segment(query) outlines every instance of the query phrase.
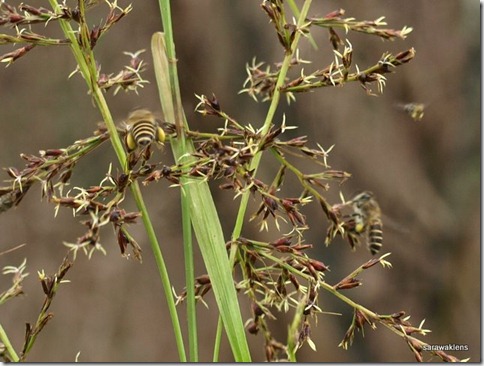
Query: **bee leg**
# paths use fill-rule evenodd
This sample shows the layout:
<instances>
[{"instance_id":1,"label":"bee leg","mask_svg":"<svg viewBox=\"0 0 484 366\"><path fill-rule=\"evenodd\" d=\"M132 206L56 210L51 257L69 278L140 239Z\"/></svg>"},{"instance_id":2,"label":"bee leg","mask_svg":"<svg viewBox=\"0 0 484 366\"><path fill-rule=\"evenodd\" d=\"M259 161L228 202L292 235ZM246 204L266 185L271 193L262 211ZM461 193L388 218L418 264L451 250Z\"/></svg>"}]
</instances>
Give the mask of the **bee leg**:
<instances>
[{"instance_id":1,"label":"bee leg","mask_svg":"<svg viewBox=\"0 0 484 366\"><path fill-rule=\"evenodd\" d=\"M156 138L157 142L162 143L165 141L165 133L163 129L161 127L157 127L156 136Z\"/></svg>"},{"instance_id":2,"label":"bee leg","mask_svg":"<svg viewBox=\"0 0 484 366\"><path fill-rule=\"evenodd\" d=\"M152 154L151 147L149 144L147 147L142 150L141 155L142 160L141 162L141 166L147 165L146 164L147 162L150 158Z\"/></svg>"},{"instance_id":3,"label":"bee leg","mask_svg":"<svg viewBox=\"0 0 484 366\"><path fill-rule=\"evenodd\" d=\"M136 151L131 151L133 152L128 153L126 162L127 164L127 170L130 171L132 170L138 161L139 159L139 154L136 154Z\"/></svg>"},{"instance_id":4,"label":"bee leg","mask_svg":"<svg viewBox=\"0 0 484 366\"><path fill-rule=\"evenodd\" d=\"M136 141L132 133L130 132L129 131L126 135L125 140L125 144L128 150L128 152L131 152L135 150L137 146Z\"/></svg>"}]
</instances>

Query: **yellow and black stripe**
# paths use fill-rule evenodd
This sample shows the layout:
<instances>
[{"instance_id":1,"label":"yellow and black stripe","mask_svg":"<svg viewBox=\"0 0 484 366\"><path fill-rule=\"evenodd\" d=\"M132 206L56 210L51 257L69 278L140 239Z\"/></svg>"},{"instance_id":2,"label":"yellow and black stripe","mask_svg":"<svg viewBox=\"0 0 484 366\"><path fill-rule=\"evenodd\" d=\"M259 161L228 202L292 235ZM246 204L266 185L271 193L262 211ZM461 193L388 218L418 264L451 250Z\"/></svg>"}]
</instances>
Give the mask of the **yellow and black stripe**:
<instances>
[{"instance_id":1,"label":"yellow and black stripe","mask_svg":"<svg viewBox=\"0 0 484 366\"><path fill-rule=\"evenodd\" d=\"M383 224L381 218L381 210L372 192L365 191L358 194L349 202L353 207L354 211L353 216L355 220L354 232L358 234L366 233L366 240L369 251L374 255L378 253L382 247L383 241L383 229L382 231Z\"/></svg>"},{"instance_id":2,"label":"yellow and black stripe","mask_svg":"<svg viewBox=\"0 0 484 366\"><path fill-rule=\"evenodd\" d=\"M383 237L382 222L380 218L374 217L369 221L368 236L368 247L373 256L374 255L377 254L380 250L382 246L383 242Z\"/></svg>"},{"instance_id":3,"label":"yellow and black stripe","mask_svg":"<svg viewBox=\"0 0 484 366\"><path fill-rule=\"evenodd\" d=\"M163 143L165 139L165 134L162 128L158 124L154 116L150 111L144 110L136 110L130 114L126 123L127 125L126 146L130 152L137 148L144 149L154 142Z\"/></svg>"},{"instance_id":4,"label":"yellow and black stripe","mask_svg":"<svg viewBox=\"0 0 484 366\"><path fill-rule=\"evenodd\" d=\"M140 120L135 123L132 127L129 135L128 136L128 148L133 151L137 146L142 148L147 146L151 144L155 139L156 130L156 126L150 121L146 120Z\"/></svg>"}]
</instances>

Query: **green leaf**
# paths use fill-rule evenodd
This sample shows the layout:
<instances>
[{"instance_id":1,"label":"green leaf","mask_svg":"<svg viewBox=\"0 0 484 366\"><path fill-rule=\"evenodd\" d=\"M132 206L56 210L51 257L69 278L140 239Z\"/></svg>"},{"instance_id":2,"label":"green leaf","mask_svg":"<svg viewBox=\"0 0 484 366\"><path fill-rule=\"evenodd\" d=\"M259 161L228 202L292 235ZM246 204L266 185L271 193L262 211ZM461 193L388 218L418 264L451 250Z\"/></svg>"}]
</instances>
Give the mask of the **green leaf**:
<instances>
[{"instance_id":1,"label":"green leaf","mask_svg":"<svg viewBox=\"0 0 484 366\"><path fill-rule=\"evenodd\" d=\"M225 329L236 362L250 362L251 359L237 297L231 269L225 245L225 241L218 215L208 184L204 180L187 178L182 181L182 193L188 201L191 214L192 224L212 286ZM169 81L175 79L176 72L175 63L169 63L165 46L164 34L159 32L152 36L152 47L153 61L164 117L167 121L176 121L176 116L182 116L183 120L177 123L186 126L185 116L183 110L176 110L174 100L179 97L179 90ZM191 155L195 150L192 141L179 136L172 140L172 149L178 163L181 159L185 163L193 159ZM174 55L174 49L170 54Z\"/></svg>"}]
</instances>

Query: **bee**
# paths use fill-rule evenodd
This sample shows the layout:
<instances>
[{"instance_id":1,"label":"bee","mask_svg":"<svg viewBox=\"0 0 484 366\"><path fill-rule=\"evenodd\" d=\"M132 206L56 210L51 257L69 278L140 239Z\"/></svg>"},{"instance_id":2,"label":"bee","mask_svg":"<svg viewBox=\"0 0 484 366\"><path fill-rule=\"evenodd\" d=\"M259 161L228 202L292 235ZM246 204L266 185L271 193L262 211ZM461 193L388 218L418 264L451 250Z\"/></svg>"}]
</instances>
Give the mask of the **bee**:
<instances>
[{"instance_id":1,"label":"bee","mask_svg":"<svg viewBox=\"0 0 484 366\"><path fill-rule=\"evenodd\" d=\"M418 122L422 120L424 116L424 114L425 104L419 103L408 103L406 104L399 104L398 107L407 113L414 121Z\"/></svg>"},{"instance_id":2,"label":"bee","mask_svg":"<svg viewBox=\"0 0 484 366\"><path fill-rule=\"evenodd\" d=\"M366 233L367 246L370 252L374 255L380 251L383 243L383 233L382 229L383 225L381 218L381 211L379 206L372 193L368 191L361 192L348 202L352 206L353 210L352 218L353 224L351 230L358 234Z\"/></svg>"},{"instance_id":3,"label":"bee","mask_svg":"<svg viewBox=\"0 0 484 366\"><path fill-rule=\"evenodd\" d=\"M125 143L129 152L131 152L138 148L142 150L147 148L154 142L161 144L165 141L165 134L163 129L159 125L154 115L150 111L143 109L133 111L129 116L127 120L125 121L127 133L125 139Z\"/></svg>"},{"instance_id":4,"label":"bee","mask_svg":"<svg viewBox=\"0 0 484 366\"><path fill-rule=\"evenodd\" d=\"M143 165L151 156L151 145L155 143L162 146L165 139L165 133L158 123L153 113L145 109L140 109L132 112L124 123L126 133L125 136L125 144L129 153L128 160L128 168L132 168L142 156Z\"/></svg>"}]
</instances>

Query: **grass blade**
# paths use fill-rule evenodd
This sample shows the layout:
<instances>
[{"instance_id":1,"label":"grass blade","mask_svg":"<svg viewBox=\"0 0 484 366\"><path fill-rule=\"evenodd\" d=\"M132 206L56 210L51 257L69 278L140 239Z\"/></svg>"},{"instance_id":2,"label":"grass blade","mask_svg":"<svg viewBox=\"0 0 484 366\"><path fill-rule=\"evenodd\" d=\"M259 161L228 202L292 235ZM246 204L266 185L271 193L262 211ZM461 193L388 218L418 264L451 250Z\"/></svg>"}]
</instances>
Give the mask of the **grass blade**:
<instances>
[{"instance_id":1,"label":"grass blade","mask_svg":"<svg viewBox=\"0 0 484 366\"><path fill-rule=\"evenodd\" d=\"M187 178L183 184L182 191L188 201L194 230L213 289L220 313L234 357L237 362L250 362L250 356L244 328L237 298L230 265L225 246L225 241L218 215L207 183L204 181ZM176 112L172 96L180 93L178 90L173 90L170 81L170 70L175 67L175 63L169 63L165 49L164 33L158 33L153 34L152 43L153 62L161 101L165 119L173 121L176 115L185 117L183 111ZM172 139L172 148L178 163L181 159L185 163L192 158L190 154L196 152L192 142L179 136L180 139Z\"/></svg>"}]
</instances>

